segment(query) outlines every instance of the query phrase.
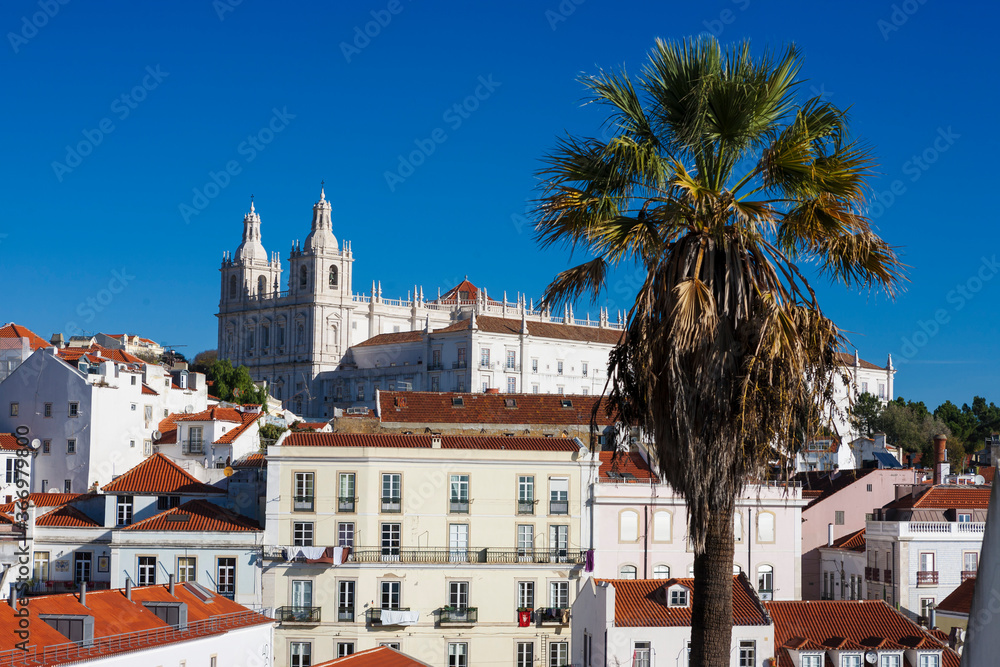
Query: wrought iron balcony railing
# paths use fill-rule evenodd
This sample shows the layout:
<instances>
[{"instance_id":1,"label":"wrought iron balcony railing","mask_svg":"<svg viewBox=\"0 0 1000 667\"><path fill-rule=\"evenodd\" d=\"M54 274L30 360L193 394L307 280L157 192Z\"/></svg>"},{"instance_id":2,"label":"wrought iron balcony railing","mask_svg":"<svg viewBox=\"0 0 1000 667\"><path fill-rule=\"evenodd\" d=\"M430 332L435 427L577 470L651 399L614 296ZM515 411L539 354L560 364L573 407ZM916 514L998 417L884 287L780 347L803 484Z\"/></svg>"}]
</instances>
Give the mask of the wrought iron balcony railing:
<instances>
[{"instance_id":1,"label":"wrought iron balcony railing","mask_svg":"<svg viewBox=\"0 0 1000 667\"><path fill-rule=\"evenodd\" d=\"M917 586L938 585L938 571L918 571L916 574L916 578Z\"/></svg>"},{"instance_id":2,"label":"wrought iron balcony railing","mask_svg":"<svg viewBox=\"0 0 1000 667\"><path fill-rule=\"evenodd\" d=\"M549 509L549 514L554 515L564 515L568 514L568 500L550 500Z\"/></svg>"},{"instance_id":3,"label":"wrought iron balcony railing","mask_svg":"<svg viewBox=\"0 0 1000 667\"><path fill-rule=\"evenodd\" d=\"M381 511L385 513L397 513L401 512L401 497L383 497L381 500Z\"/></svg>"},{"instance_id":4,"label":"wrought iron balcony railing","mask_svg":"<svg viewBox=\"0 0 1000 667\"><path fill-rule=\"evenodd\" d=\"M478 607L444 607L440 609L439 620L439 625L472 625L478 622Z\"/></svg>"},{"instance_id":5,"label":"wrought iron balcony railing","mask_svg":"<svg viewBox=\"0 0 1000 667\"><path fill-rule=\"evenodd\" d=\"M519 500L517 504L517 513L521 515L530 515L534 514L535 501L531 500Z\"/></svg>"},{"instance_id":6,"label":"wrought iron balcony railing","mask_svg":"<svg viewBox=\"0 0 1000 667\"><path fill-rule=\"evenodd\" d=\"M288 623L320 623L321 619L321 607L293 606L278 607L275 611L275 617L279 622Z\"/></svg>"},{"instance_id":7,"label":"wrought iron balcony railing","mask_svg":"<svg viewBox=\"0 0 1000 667\"><path fill-rule=\"evenodd\" d=\"M356 505L356 497L344 497L342 496L338 498L338 511L343 512L354 512Z\"/></svg>"},{"instance_id":8,"label":"wrought iron balcony railing","mask_svg":"<svg viewBox=\"0 0 1000 667\"><path fill-rule=\"evenodd\" d=\"M382 621L382 608L373 607L367 609L365 613L366 623L373 625L384 625ZM394 611L410 611L410 607L397 607L393 608L386 608L387 610Z\"/></svg>"}]
</instances>

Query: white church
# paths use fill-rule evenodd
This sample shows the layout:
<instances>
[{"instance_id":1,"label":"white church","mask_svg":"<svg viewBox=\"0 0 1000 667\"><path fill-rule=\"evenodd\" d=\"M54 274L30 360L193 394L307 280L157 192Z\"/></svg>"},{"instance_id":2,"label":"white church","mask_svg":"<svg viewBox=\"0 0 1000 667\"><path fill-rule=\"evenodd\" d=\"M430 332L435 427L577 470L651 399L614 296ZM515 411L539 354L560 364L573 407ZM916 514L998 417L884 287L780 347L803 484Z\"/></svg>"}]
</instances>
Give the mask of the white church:
<instances>
[{"instance_id":1,"label":"white church","mask_svg":"<svg viewBox=\"0 0 1000 667\"><path fill-rule=\"evenodd\" d=\"M373 406L376 390L453 391L500 391L514 393L600 394L605 388L608 353L621 335L621 314L612 322L604 309L596 320L576 319L569 307L557 318L519 294L513 302L495 300L467 280L433 299L425 299L420 287L407 299L383 299L380 283L373 283L369 294L354 292L352 282L354 258L349 240L340 245L332 232L331 207L323 192L313 208L311 229L303 244L292 244L287 284L282 285L282 265L278 253L269 254L262 245L261 220L253 205L245 216L242 242L234 254L225 253L221 267L221 295L218 316L218 356L248 367L255 382L267 381L271 395L297 414L312 418L330 418L335 410Z\"/></svg>"}]
</instances>

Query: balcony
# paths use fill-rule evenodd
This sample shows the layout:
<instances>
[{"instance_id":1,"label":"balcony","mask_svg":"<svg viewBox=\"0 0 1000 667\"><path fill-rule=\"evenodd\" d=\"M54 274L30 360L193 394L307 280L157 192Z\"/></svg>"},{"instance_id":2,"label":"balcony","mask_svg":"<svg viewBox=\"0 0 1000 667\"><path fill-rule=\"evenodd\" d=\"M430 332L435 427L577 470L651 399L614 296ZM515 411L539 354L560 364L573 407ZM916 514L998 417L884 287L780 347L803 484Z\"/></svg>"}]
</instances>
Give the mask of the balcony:
<instances>
[{"instance_id":1,"label":"balcony","mask_svg":"<svg viewBox=\"0 0 1000 667\"><path fill-rule=\"evenodd\" d=\"M883 577L882 581L887 584L891 584L893 580L892 575L892 569L883 569Z\"/></svg>"},{"instance_id":2,"label":"balcony","mask_svg":"<svg viewBox=\"0 0 1000 667\"><path fill-rule=\"evenodd\" d=\"M317 624L321 622L321 607L291 606L284 606L275 609L275 618L281 623L290 623Z\"/></svg>"},{"instance_id":3,"label":"balcony","mask_svg":"<svg viewBox=\"0 0 1000 667\"><path fill-rule=\"evenodd\" d=\"M338 512L355 512L356 502L356 497L338 497Z\"/></svg>"},{"instance_id":4,"label":"balcony","mask_svg":"<svg viewBox=\"0 0 1000 667\"><path fill-rule=\"evenodd\" d=\"M958 539L981 541L985 528L985 522L950 522L946 521L936 522L879 521L871 519L866 522L866 534L906 537L918 537L924 539L932 539L946 541Z\"/></svg>"},{"instance_id":5,"label":"balcony","mask_svg":"<svg viewBox=\"0 0 1000 667\"><path fill-rule=\"evenodd\" d=\"M293 502L293 511L299 511L310 512L314 511L314 496L295 496Z\"/></svg>"},{"instance_id":6,"label":"balcony","mask_svg":"<svg viewBox=\"0 0 1000 667\"><path fill-rule=\"evenodd\" d=\"M443 369L443 364L440 362L433 362L428 364L428 371L439 371Z\"/></svg>"},{"instance_id":7,"label":"balcony","mask_svg":"<svg viewBox=\"0 0 1000 667\"><path fill-rule=\"evenodd\" d=\"M934 586L938 585L938 571L918 571L916 574L916 586Z\"/></svg>"},{"instance_id":8,"label":"balcony","mask_svg":"<svg viewBox=\"0 0 1000 667\"><path fill-rule=\"evenodd\" d=\"M457 361L452 363L452 369L465 369L467 366L467 362L463 360L461 361Z\"/></svg>"},{"instance_id":9,"label":"balcony","mask_svg":"<svg viewBox=\"0 0 1000 667\"><path fill-rule=\"evenodd\" d=\"M549 515L568 515L568 507L569 503L568 500L550 500L549 509Z\"/></svg>"},{"instance_id":10,"label":"balcony","mask_svg":"<svg viewBox=\"0 0 1000 667\"><path fill-rule=\"evenodd\" d=\"M535 501L531 500L519 500L517 504L517 514L522 515L533 515L534 511Z\"/></svg>"},{"instance_id":11,"label":"balcony","mask_svg":"<svg viewBox=\"0 0 1000 667\"><path fill-rule=\"evenodd\" d=\"M205 453L204 440L199 439L182 440L182 453L186 455L201 455Z\"/></svg>"},{"instance_id":12,"label":"balcony","mask_svg":"<svg viewBox=\"0 0 1000 667\"><path fill-rule=\"evenodd\" d=\"M441 607L439 614L439 625L443 627L472 626L478 622L478 607Z\"/></svg>"},{"instance_id":13,"label":"balcony","mask_svg":"<svg viewBox=\"0 0 1000 667\"><path fill-rule=\"evenodd\" d=\"M493 366L491 362L487 361L480 361L479 368L479 369L484 370L493 370Z\"/></svg>"},{"instance_id":14,"label":"balcony","mask_svg":"<svg viewBox=\"0 0 1000 667\"><path fill-rule=\"evenodd\" d=\"M338 622L353 622L355 619L355 609L352 605L352 607L342 607L338 608Z\"/></svg>"},{"instance_id":15,"label":"balcony","mask_svg":"<svg viewBox=\"0 0 1000 667\"><path fill-rule=\"evenodd\" d=\"M507 363L504 367L505 372L520 372L521 368L521 364L511 363Z\"/></svg>"},{"instance_id":16,"label":"balcony","mask_svg":"<svg viewBox=\"0 0 1000 667\"><path fill-rule=\"evenodd\" d=\"M370 625L377 626L388 627L392 625L400 625L400 623L383 623L382 618L382 608L373 607L366 610L365 613L366 622ZM385 611L402 612L408 612L411 610L407 607L398 607L396 608L386 608Z\"/></svg>"},{"instance_id":17,"label":"balcony","mask_svg":"<svg viewBox=\"0 0 1000 667\"><path fill-rule=\"evenodd\" d=\"M540 625L557 626L569 625L570 609L567 607L543 607L536 610L536 617Z\"/></svg>"},{"instance_id":18,"label":"balcony","mask_svg":"<svg viewBox=\"0 0 1000 667\"><path fill-rule=\"evenodd\" d=\"M585 554L584 550L552 549L481 548L425 547L420 548L378 547L355 547L351 553L347 562L368 563L390 562L395 563L430 563L513 564L521 563L532 564L555 563L580 564L584 562Z\"/></svg>"},{"instance_id":19,"label":"balcony","mask_svg":"<svg viewBox=\"0 0 1000 667\"><path fill-rule=\"evenodd\" d=\"M867 581L877 582L881 581L880 580L881 569L874 567L869 567L865 566L865 577Z\"/></svg>"},{"instance_id":20,"label":"balcony","mask_svg":"<svg viewBox=\"0 0 1000 667\"><path fill-rule=\"evenodd\" d=\"M977 571L961 571L961 581L963 583L969 579L977 577Z\"/></svg>"},{"instance_id":21,"label":"balcony","mask_svg":"<svg viewBox=\"0 0 1000 667\"><path fill-rule=\"evenodd\" d=\"M469 507L470 501L467 499L459 499L451 498L449 505L449 513L468 514L469 512Z\"/></svg>"},{"instance_id":22,"label":"balcony","mask_svg":"<svg viewBox=\"0 0 1000 667\"><path fill-rule=\"evenodd\" d=\"M381 500L381 512L386 513L401 513L401 497L383 497Z\"/></svg>"}]
</instances>

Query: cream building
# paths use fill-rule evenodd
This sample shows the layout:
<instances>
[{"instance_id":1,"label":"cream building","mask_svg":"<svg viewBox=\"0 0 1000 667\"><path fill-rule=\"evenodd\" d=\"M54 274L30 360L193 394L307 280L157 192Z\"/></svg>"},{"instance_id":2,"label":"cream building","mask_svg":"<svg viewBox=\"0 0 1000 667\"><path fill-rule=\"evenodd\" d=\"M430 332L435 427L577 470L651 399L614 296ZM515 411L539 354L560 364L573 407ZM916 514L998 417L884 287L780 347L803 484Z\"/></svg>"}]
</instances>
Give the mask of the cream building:
<instances>
[{"instance_id":1,"label":"cream building","mask_svg":"<svg viewBox=\"0 0 1000 667\"><path fill-rule=\"evenodd\" d=\"M311 665L343 654L387 644L434 666L570 664L569 615L587 560L581 525L584 510L580 490L592 457L579 440L569 438L320 433L290 433L269 449L264 565L265 606L275 607L279 624L275 647L275 665Z\"/></svg>"}]
</instances>

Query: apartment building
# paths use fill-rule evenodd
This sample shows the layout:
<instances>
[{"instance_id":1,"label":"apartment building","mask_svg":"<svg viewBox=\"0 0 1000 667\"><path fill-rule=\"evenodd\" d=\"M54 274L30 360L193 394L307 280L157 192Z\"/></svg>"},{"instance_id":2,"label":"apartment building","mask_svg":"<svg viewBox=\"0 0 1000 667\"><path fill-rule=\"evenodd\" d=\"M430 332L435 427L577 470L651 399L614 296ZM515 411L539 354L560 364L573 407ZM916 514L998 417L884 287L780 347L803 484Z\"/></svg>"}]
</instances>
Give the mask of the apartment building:
<instances>
[{"instance_id":1,"label":"apartment building","mask_svg":"<svg viewBox=\"0 0 1000 667\"><path fill-rule=\"evenodd\" d=\"M855 600L868 598L867 580L869 572L866 568L866 551L865 528L854 532L835 540L831 538L828 545L819 549L822 574L821 600Z\"/></svg>"},{"instance_id":2,"label":"apartment building","mask_svg":"<svg viewBox=\"0 0 1000 667\"><path fill-rule=\"evenodd\" d=\"M296 433L285 434L268 452L267 500L264 558L265 605L277 608L276 665L304 666L385 644L429 663L465 667L486 661L520 665L569 664L569 613L588 558L580 521L583 515L582 479L592 458L581 441L569 438L331 433Z\"/></svg>"}]
</instances>

